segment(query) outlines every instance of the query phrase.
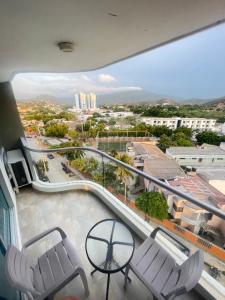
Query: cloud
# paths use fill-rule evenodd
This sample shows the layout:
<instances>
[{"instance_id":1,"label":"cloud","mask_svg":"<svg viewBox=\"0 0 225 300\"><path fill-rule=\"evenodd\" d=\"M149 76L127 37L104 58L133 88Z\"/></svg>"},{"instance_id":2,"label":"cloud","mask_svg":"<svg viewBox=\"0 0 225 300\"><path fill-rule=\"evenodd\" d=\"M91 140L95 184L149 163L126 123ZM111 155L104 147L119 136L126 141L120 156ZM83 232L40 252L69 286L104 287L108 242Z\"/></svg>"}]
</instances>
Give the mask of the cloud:
<instances>
[{"instance_id":1,"label":"cloud","mask_svg":"<svg viewBox=\"0 0 225 300\"><path fill-rule=\"evenodd\" d=\"M120 92L127 91L135 91L142 90L142 88L138 86L132 86L122 85L117 82L112 86L95 80L99 76L87 76L81 73L75 74L61 74L41 73L37 74L31 73L22 73L17 75L16 75L12 82L14 92L16 99L31 99L41 95L47 95L55 97L59 99L64 99L73 98L75 93L84 92L93 92L97 94L104 94Z\"/></svg>"},{"instance_id":2,"label":"cloud","mask_svg":"<svg viewBox=\"0 0 225 300\"><path fill-rule=\"evenodd\" d=\"M103 82L108 83L115 82L116 80L116 78L108 74L100 74L98 77L99 82Z\"/></svg>"},{"instance_id":3,"label":"cloud","mask_svg":"<svg viewBox=\"0 0 225 300\"><path fill-rule=\"evenodd\" d=\"M81 78L84 79L86 81L91 81L91 79L87 76L83 74L82 73Z\"/></svg>"}]
</instances>

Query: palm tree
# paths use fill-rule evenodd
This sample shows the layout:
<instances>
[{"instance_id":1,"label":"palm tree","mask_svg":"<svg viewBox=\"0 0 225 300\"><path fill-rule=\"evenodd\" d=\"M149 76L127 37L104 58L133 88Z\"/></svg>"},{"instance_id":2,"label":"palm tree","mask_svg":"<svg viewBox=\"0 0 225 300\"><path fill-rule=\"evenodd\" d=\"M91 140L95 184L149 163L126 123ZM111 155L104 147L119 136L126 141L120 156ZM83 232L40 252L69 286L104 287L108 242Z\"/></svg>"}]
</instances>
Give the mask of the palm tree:
<instances>
[{"instance_id":1,"label":"palm tree","mask_svg":"<svg viewBox=\"0 0 225 300\"><path fill-rule=\"evenodd\" d=\"M116 175L119 180L123 183L124 183L124 193L125 201L127 198L127 185L129 178L133 178L133 175L131 171L130 171L118 164L116 167L115 172ZM126 154L117 154L115 158L127 164L132 165L133 163L133 161L131 157L130 157Z\"/></svg>"},{"instance_id":2,"label":"palm tree","mask_svg":"<svg viewBox=\"0 0 225 300\"><path fill-rule=\"evenodd\" d=\"M110 155L113 157L117 157L118 156L118 152L114 149L110 151Z\"/></svg>"}]
</instances>

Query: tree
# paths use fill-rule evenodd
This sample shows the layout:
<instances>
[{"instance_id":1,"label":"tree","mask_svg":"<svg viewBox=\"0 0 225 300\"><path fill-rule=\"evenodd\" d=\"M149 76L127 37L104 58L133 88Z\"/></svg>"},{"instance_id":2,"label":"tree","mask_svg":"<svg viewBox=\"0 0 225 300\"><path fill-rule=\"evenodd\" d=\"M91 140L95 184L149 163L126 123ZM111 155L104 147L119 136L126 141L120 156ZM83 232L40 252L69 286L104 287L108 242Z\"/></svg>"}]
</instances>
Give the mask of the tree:
<instances>
[{"instance_id":1,"label":"tree","mask_svg":"<svg viewBox=\"0 0 225 300\"><path fill-rule=\"evenodd\" d=\"M174 132L174 134L181 133L183 133L189 140L192 136L192 130L191 128L183 127L178 127Z\"/></svg>"},{"instance_id":2,"label":"tree","mask_svg":"<svg viewBox=\"0 0 225 300\"><path fill-rule=\"evenodd\" d=\"M124 195L126 201L127 197L127 185L129 178L133 178L132 172L118 164L117 165L115 171L115 173L118 179L123 183L124 183ZM118 154L115 158L127 164L132 165L133 163L133 161L131 157L130 157L126 154Z\"/></svg>"},{"instance_id":3,"label":"tree","mask_svg":"<svg viewBox=\"0 0 225 300\"><path fill-rule=\"evenodd\" d=\"M93 114L93 118L97 118L101 117L101 114L97 113L99 112L94 112Z\"/></svg>"},{"instance_id":4,"label":"tree","mask_svg":"<svg viewBox=\"0 0 225 300\"><path fill-rule=\"evenodd\" d=\"M193 146L193 144L191 140L181 131L176 133L172 136L172 140L173 140L175 145L178 146L183 146L187 147L189 146Z\"/></svg>"},{"instance_id":5,"label":"tree","mask_svg":"<svg viewBox=\"0 0 225 300\"><path fill-rule=\"evenodd\" d=\"M164 126L153 126L151 132L152 130L152 134L157 137L161 137L161 135L164 135L171 136L173 132L172 129L170 129L167 127L163 125Z\"/></svg>"},{"instance_id":6,"label":"tree","mask_svg":"<svg viewBox=\"0 0 225 300\"><path fill-rule=\"evenodd\" d=\"M165 152L167 148L168 148L174 145L173 140L172 142L171 138L164 134L160 137L159 143L157 145L161 150Z\"/></svg>"},{"instance_id":7,"label":"tree","mask_svg":"<svg viewBox=\"0 0 225 300\"><path fill-rule=\"evenodd\" d=\"M187 139L181 138L175 141L176 145L176 146L189 147L193 146L193 145L192 141L191 141Z\"/></svg>"},{"instance_id":8,"label":"tree","mask_svg":"<svg viewBox=\"0 0 225 300\"><path fill-rule=\"evenodd\" d=\"M41 159L39 160L38 160L36 164L40 171L44 174L49 171L48 161L46 160Z\"/></svg>"},{"instance_id":9,"label":"tree","mask_svg":"<svg viewBox=\"0 0 225 300\"><path fill-rule=\"evenodd\" d=\"M65 124L50 124L52 125L48 125L45 129L45 134L46 136L57 137L61 137L61 138L65 136L68 132L68 126Z\"/></svg>"},{"instance_id":10,"label":"tree","mask_svg":"<svg viewBox=\"0 0 225 300\"><path fill-rule=\"evenodd\" d=\"M98 132L96 128L90 128L90 130L88 132L88 136L92 138L95 138L96 137Z\"/></svg>"},{"instance_id":11,"label":"tree","mask_svg":"<svg viewBox=\"0 0 225 300\"><path fill-rule=\"evenodd\" d=\"M70 161L74 160L75 159L84 157L85 154L83 150L77 149L79 150L69 150L64 152L63 154L66 155L67 159ZM83 145L78 141L74 141L72 142L68 142L62 143L60 144L60 148L71 147L80 147Z\"/></svg>"},{"instance_id":12,"label":"tree","mask_svg":"<svg viewBox=\"0 0 225 300\"><path fill-rule=\"evenodd\" d=\"M89 131L90 127L91 127L90 122L87 122L83 124L83 130L85 131Z\"/></svg>"},{"instance_id":13,"label":"tree","mask_svg":"<svg viewBox=\"0 0 225 300\"><path fill-rule=\"evenodd\" d=\"M79 149L75 150L68 150L64 152L59 152L60 155L65 155L69 161L79 158L85 157L84 156L85 154L83 150ZM61 145L51 146L48 148L52 149L62 148L73 147L81 147L82 145L80 141L68 141L70 142L66 142L59 144Z\"/></svg>"},{"instance_id":14,"label":"tree","mask_svg":"<svg viewBox=\"0 0 225 300\"><path fill-rule=\"evenodd\" d=\"M114 118L110 118L108 123L111 127L112 126L116 124L116 119Z\"/></svg>"},{"instance_id":15,"label":"tree","mask_svg":"<svg viewBox=\"0 0 225 300\"><path fill-rule=\"evenodd\" d=\"M92 175L92 172L96 171L98 167L98 161L92 157L90 158L78 158L74 160L72 160L71 165L73 167L81 172L88 173L90 175Z\"/></svg>"},{"instance_id":16,"label":"tree","mask_svg":"<svg viewBox=\"0 0 225 300\"><path fill-rule=\"evenodd\" d=\"M76 139L78 135L78 134L77 130L73 129L74 130L70 130L68 133L69 137L73 139Z\"/></svg>"},{"instance_id":17,"label":"tree","mask_svg":"<svg viewBox=\"0 0 225 300\"><path fill-rule=\"evenodd\" d=\"M136 206L145 213L145 218L148 216L161 220L169 218L168 217L168 207L167 202L163 194L156 192L150 191L152 192L145 192L138 196L135 201L136 202Z\"/></svg>"},{"instance_id":18,"label":"tree","mask_svg":"<svg viewBox=\"0 0 225 300\"><path fill-rule=\"evenodd\" d=\"M86 172L90 174L92 174L92 172L96 171L98 167L98 162L95 158L91 157L90 158L86 158L86 163L84 168L84 172Z\"/></svg>"},{"instance_id":19,"label":"tree","mask_svg":"<svg viewBox=\"0 0 225 300\"><path fill-rule=\"evenodd\" d=\"M97 124L97 130L100 131L104 131L105 127L105 123L101 123L103 122Z\"/></svg>"},{"instance_id":20,"label":"tree","mask_svg":"<svg viewBox=\"0 0 225 300\"><path fill-rule=\"evenodd\" d=\"M114 149L110 151L110 155L113 157L117 157L118 156L118 152Z\"/></svg>"},{"instance_id":21,"label":"tree","mask_svg":"<svg viewBox=\"0 0 225 300\"><path fill-rule=\"evenodd\" d=\"M205 131L201 132L196 135L197 143L200 145L204 143L215 145L219 145L221 140L221 138L215 133L211 131Z\"/></svg>"},{"instance_id":22,"label":"tree","mask_svg":"<svg viewBox=\"0 0 225 300\"><path fill-rule=\"evenodd\" d=\"M57 116L56 118L59 119L73 120L74 119L74 115L71 113L64 111L62 112L60 112Z\"/></svg>"}]
</instances>

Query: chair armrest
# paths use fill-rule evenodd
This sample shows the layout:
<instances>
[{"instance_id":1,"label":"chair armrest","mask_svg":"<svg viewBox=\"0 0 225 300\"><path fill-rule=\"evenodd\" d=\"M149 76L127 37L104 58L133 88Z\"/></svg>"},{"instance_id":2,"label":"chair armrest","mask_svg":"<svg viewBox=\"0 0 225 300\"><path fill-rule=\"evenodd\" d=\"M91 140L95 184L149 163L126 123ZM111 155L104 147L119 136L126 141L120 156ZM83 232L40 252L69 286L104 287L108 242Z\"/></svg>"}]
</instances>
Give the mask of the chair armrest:
<instances>
[{"instance_id":1,"label":"chair armrest","mask_svg":"<svg viewBox=\"0 0 225 300\"><path fill-rule=\"evenodd\" d=\"M181 295L187 292L186 288L183 286L181 286L173 289L167 294L162 293L165 298L169 300L170 299L175 299L173 298Z\"/></svg>"},{"instance_id":2,"label":"chair armrest","mask_svg":"<svg viewBox=\"0 0 225 300\"><path fill-rule=\"evenodd\" d=\"M190 255L190 249L186 246L179 240L177 239L175 235L172 234L166 230L160 227L156 227L152 232L150 236L151 237L154 239L155 239L156 235L158 232L158 231L162 231L163 232L167 235L177 243L183 248L183 252L188 256Z\"/></svg>"},{"instance_id":3,"label":"chair armrest","mask_svg":"<svg viewBox=\"0 0 225 300\"><path fill-rule=\"evenodd\" d=\"M54 231L58 231L60 233L62 240L66 238L67 237L65 233L61 228L57 227L52 227L54 228L51 228L34 237L28 241L23 245L22 250L26 249L28 247L41 239Z\"/></svg>"}]
</instances>

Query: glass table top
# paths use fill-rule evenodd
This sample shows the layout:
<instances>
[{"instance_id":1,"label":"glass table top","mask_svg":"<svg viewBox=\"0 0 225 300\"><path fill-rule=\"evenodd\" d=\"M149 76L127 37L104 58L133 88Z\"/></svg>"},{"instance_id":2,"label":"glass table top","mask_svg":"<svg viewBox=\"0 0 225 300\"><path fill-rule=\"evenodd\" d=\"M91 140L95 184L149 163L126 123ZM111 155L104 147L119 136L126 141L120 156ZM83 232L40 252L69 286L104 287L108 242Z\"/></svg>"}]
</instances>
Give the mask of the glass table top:
<instances>
[{"instance_id":1,"label":"glass table top","mask_svg":"<svg viewBox=\"0 0 225 300\"><path fill-rule=\"evenodd\" d=\"M107 219L99 222L92 227L87 236L86 241L86 252L89 260L92 265L98 270L105 273L111 273L119 271L126 267L132 257L134 250L134 239L130 231L121 221L114 219Z\"/></svg>"}]
</instances>

